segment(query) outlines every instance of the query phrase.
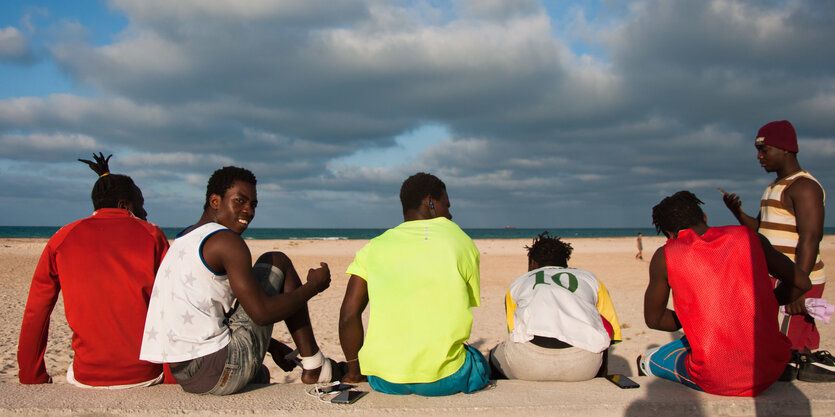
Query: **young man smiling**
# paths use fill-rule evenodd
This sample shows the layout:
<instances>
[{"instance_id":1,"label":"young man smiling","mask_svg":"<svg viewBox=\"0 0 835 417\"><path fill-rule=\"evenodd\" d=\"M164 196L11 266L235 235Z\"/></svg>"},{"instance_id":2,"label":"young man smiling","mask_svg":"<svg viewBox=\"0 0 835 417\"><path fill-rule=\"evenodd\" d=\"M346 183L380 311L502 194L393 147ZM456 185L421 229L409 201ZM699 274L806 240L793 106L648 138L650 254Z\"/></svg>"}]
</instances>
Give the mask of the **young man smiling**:
<instances>
[{"instance_id":1,"label":"young man smiling","mask_svg":"<svg viewBox=\"0 0 835 417\"><path fill-rule=\"evenodd\" d=\"M308 300L329 286L330 276L327 264L320 262L321 268L309 269L306 283L302 285L290 259L281 252L265 252L252 267L250 250L241 236L254 218L257 201L255 176L248 170L235 167L225 167L214 172L208 183L203 214L198 222L179 234L160 267L149 306L140 358L153 362L171 363L172 374L185 391L221 395L238 392L250 382L269 383L269 373L262 363L267 351L271 353L275 362L286 371L292 369L293 363L284 357L291 351L288 347L271 338L273 324L279 321L285 322L301 356L303 383L330 382L334 376L334 363L322 355L315 340L306 304Z\"/></svg>"}]
</instances>

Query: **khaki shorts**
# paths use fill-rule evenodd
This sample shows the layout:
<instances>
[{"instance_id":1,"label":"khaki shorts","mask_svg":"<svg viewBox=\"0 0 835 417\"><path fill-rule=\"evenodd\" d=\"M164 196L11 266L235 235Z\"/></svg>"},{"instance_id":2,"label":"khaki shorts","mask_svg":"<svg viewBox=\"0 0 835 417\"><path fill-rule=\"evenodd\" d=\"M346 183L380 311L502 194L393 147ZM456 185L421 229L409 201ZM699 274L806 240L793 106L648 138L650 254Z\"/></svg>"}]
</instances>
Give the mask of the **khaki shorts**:
<instances>
[{"instance_id":1,"label":"khaki shorts","mask_svg":"<svg viewBox=\"0 0 835 417\"><path fill-rule=\"evenodd\" d=\"M594 353L575 347L557 349L540 347L529 342L521 343L506 341L496 346L490 353L490 362L508 378L535 381L564 381L568 382L590 380L596 376L602 364L604 352Z\"/></svg>"}]
</instances>

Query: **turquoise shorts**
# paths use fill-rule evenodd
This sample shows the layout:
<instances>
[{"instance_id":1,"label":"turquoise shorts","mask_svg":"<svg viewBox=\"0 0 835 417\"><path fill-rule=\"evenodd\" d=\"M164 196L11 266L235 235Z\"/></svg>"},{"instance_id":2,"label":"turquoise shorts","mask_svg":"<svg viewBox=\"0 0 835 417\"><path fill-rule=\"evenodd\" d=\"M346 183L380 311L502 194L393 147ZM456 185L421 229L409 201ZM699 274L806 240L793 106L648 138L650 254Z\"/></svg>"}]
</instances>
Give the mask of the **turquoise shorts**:
<instances>
[{"instance_id":1,"label":"turquoise shorts","mask_svg":"<svg viewBox=\"0 0 835 417\"><path fill-rule=\"evenodd\" d=\"M451 375L434 382L426 383L409 383L401 384L389 382L376 376L368 376L368 382L373 389L379 392L396 395L403 395L414 394L424 396L440 396L451 395L459 392L470 393L480 390L489 384L490 368L486 360L480 352L465 344L466 358L460 369Z\"/></svg>"},{"instance_id":2,"label":"turquoise shorts","mask_svg":"<svg viewBox=\"0 0 835 417\"><path fill-rule=\"evenodd\" d=\"M678 382L696 390L703 391L700 387L693 382L686 368L685 362L691 350L689 343L686 336L666 345L656 348L649 349L641 355L641 369L648 375L652 375L673 381Z\"/></svg>"}]
</instances>

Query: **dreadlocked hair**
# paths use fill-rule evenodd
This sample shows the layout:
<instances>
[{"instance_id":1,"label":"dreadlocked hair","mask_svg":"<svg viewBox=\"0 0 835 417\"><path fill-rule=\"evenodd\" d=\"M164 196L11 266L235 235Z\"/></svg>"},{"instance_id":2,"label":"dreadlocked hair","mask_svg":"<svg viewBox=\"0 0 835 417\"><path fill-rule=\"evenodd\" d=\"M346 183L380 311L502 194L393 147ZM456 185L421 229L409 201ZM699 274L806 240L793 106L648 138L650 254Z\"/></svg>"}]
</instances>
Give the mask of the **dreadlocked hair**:
<instances>
[{"instance_id":1,"label":"dreadlocked hair","mask_svg":"<svg viewBox=\"0 0 835 417\"><path fill-rule=\"evenodd\" d=\"M226 191L233 186L235 181L242 181L256 186L256 178L252 172L246 169L233 166L227 166L215 171L211 176L207 184L206 199L204 206L204 210L208 208L211 195L216 194L223 197Z\"/></svg>"},{"instance_id":2,"label":"dreadlocked hair","mask_svg":"<svg viewBox=\"0 0 835 417\"><path fill-rule=\"evenodd\" d=\"M653 223L658 233L669 233L675 235L678 231L689 228L704 221L704 213L698 205L705 204L692 193L688 191L680 191L670 196L664 198L660 203L653 207L652 214Z\"/></svg>"},{"instance_id":3,"label":"dreadlocked hair","mask_svg":"<svg viewBox=\"0 0 835 417\"><path fill-rule=\"evenodd\" d=\"M99 177L92 188L91 197L95 211L104 208L117 208L119 200L128 201L134 200L137 195L138 188L130 177L125 175L110 173L109 166L109 160L113 154L106 156L106 159L100 151L99 155L92 154L94 161L78 159L78 161L86 163Z\"/></svg>"},{"instance_id":4,"label":"dreadlocked hair","mask_svg":"<svg viewBox=\"0 0 835 417\"><path fill-rule=\"evenodd\" d=\"M531 246L526 246L529 260L534 260L540 267L549 266L554 266L567 267L567 263L573 250L572 246L568 243L561 241L559 237L550 235L546 230L534 238Z\"/></svg>"},{"instance_id":5,"label":"dreadlocked hair","mask_svg":"<svg viewBox=\"0 0 835 417\"><path fill-rule=\"evenodd\" d=\"M402 184L400 191L400 198L404 215L409 210L418 208L425 197L430 196L435 199L441 199L446 189L444 182L435 176L429 173L419 172L406 179Z\"/></svg>"}]
</instances>

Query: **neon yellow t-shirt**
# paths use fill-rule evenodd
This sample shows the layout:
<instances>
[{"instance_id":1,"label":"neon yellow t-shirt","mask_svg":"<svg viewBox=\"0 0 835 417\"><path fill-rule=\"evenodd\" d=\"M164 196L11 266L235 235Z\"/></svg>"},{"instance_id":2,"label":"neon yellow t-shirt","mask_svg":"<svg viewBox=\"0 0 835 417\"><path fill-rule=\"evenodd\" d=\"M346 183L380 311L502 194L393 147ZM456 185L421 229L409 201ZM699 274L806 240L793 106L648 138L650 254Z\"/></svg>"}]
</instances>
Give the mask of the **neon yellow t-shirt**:
<instances>
[{"instance_id":1,"label":"neon yellow t-shirt","mask_svg":"<svg viewBox=\"0 0 835 417\"><path fill-rule=\"evenodd\" d=\"M369 320L363 345L359 353L359 363L363 374L376 376L393 383L422 383L433 382L455 373L465 362L464 344L469 338L472 325L471 307L480 306L479 252L470 238L453 222L443 217L405 222L373 239L359 251L345 273L359 276L367 281L369 304Z\"/></svg>"}]
</instances>

